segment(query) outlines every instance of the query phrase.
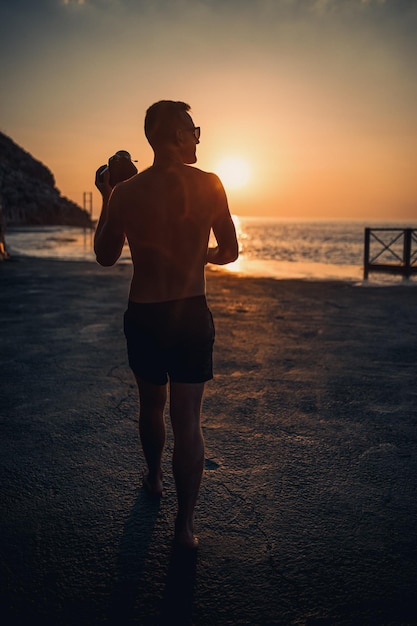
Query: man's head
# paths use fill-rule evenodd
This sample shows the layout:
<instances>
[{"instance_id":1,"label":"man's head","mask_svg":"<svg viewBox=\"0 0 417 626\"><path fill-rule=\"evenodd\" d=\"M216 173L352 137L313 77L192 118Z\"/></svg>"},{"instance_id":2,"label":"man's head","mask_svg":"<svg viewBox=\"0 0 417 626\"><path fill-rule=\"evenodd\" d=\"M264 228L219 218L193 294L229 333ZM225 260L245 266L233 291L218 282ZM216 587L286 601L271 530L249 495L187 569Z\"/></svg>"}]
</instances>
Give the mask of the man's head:
<instances>
[{"instance_id":1,"label":"man's head","mask_svg":"<svg viewBox=\"0 0 417 626\"><path fill-rule=\"evenodd\" d=\"M180 150L185 163L196 163L195 145L199 143L199 130L195 127L192 119L188 112L191 108L188 104L178 101L163 100L156 103L149 107L146 113L144 127L146 136L154 151L160 150L169 146L174 146Z\"/></svg>"}]
</instances>

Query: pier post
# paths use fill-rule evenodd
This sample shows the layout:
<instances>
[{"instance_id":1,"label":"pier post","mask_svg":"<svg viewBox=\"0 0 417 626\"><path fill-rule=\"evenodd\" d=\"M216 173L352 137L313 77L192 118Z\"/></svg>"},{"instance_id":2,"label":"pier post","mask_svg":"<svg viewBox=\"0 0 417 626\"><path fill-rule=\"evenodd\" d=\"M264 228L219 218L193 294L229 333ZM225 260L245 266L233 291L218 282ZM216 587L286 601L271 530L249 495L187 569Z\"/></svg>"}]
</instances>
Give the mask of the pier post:
<instances>
[{"instance_id":1,"label":"pier post","mask_svg":"<svg viewBox=\"0 0 417 626\"><path fill-rule=\"evenodd\" d=\"M83 209L90 214L90 219L92 219L92 193L91 191L89 192L83 192Z\"/></svg>"},{"instance_id":2,"label":"pier post","mask_svg":"<svg viewBox=\"0 0 417 626\"><path fill-rule=\"evenodd\" d=\"M370 243L370 236L371 230L368 226L365 230L364 251L364 279L366 280L368 279L369 269L369 265Z\"/></svg>"},{"instance_id":3,"label":"pier post","mask_svg":"<svg viewBox=\"0 0 417 626\"><path fill-rule=\"evenodd\" d=\"M411 253L412 231L411 227L404 230L404 250L403 255L404 271L404 275L406 279L410 278L411 274Z\"/></svg>"}]
</instances>

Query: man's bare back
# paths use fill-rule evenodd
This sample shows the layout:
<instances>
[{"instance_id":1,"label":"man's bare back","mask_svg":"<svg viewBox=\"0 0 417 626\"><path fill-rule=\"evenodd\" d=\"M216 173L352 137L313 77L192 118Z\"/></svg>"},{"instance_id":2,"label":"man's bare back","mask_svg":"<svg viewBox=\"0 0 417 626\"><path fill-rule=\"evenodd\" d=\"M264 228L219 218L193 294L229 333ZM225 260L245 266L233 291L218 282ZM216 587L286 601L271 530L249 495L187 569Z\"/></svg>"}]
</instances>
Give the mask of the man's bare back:
<instances>
[{"instance_id":1,"label":"man's bare back","mask_svg":"<svg viewBox=\"0 0 417 626\"><path fill-rule=\"evenodd\" d=\"M166 166L154 165L118 187L113 193L110 209L119 215L120 221L129 243L134 269L129 299L136 302L158 302L205 294L204 268L206 263L209 238L211 227L220 237L230 216L225 211L227 204L222 185L216 176L187 165L175 163Z\"/></svg>"}]
</instances>

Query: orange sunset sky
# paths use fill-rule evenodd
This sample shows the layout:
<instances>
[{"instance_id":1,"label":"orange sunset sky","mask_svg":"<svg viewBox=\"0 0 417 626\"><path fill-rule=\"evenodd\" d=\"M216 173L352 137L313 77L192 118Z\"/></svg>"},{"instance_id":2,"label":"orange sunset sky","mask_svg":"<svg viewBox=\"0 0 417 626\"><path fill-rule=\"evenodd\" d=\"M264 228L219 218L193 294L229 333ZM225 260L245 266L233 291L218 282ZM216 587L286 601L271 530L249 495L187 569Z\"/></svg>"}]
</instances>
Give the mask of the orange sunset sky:
<instances>
[{"instance_id":1,"label":"orange sunset sky","mask_svg":"<svg viewBox=\"0 0 417 626\"><path fill-rule=\"evenodd\" d=\"M152 153L143 135L143 119L147 106L160 99L184 100L191 105L194 122L202 127L197 166L220 174L224 181L233 214L303 218L417 220L417 96L416 63L417 2L410 0L179 0L0 0L0 56L2 83L0 102L0 129L52 170L61 193L82 205L83 191L93 191L95 169L119 148L129 150L142 170L152 162ZM220 161L231 156L240 159L241 187L234 188ZM99 212L99 194L94 191L94 214Z\"/></svg>"}]
</instances>

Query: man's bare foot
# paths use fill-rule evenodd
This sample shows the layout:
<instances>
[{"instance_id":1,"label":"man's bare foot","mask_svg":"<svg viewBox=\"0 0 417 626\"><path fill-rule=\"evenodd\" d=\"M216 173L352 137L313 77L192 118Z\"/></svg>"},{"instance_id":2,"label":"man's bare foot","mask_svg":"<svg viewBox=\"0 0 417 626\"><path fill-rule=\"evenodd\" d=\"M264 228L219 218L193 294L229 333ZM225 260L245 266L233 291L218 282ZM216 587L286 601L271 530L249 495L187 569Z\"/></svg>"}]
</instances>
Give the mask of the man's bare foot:
<instances>
[{"instance_id":1,"label":"man's bare foot","mask_svg":"<svg viewBox=\"0 0 417 626\"><path fill-rule=\"evenodd\" d=\"M194 535L193 531L193 527L189 525L182 526L176 521L175 525L175 529L174 542L176 546L180 548L191 549L196 549L199 543L198 538Z\"/></svg>"},{"instance_id":2,"label":"man's bare foot","mask_svg":"<svg viewBox=\"0 0 417 626\"><path fill-rule=\"evenodd\" d=\"M162 496L163 490L162 475L157 477L153 480L148 473L143 476L142 484L145 490L150 496L158 497Z\"/></svg>"},{"instance_id":3,"label":"man's bare foot","mask_svg":"<svg viewBox=\"0 0 417 626\"><path fill-rule=\"evenodd\" d=\"M176 547L184 549L191 549L193 550L198 548L199 543L198 539L195 535L188 533L180 533L176 532L174 538L174 543Z\"/></svg>"}]
</instances>

